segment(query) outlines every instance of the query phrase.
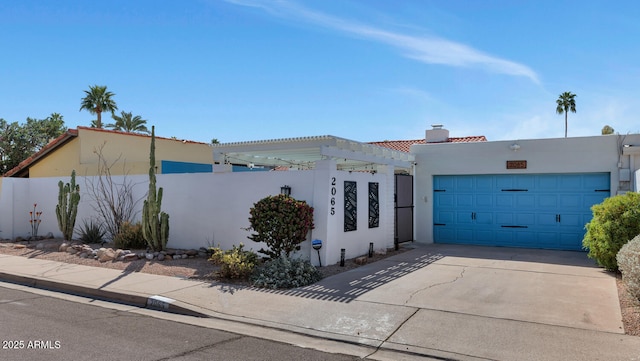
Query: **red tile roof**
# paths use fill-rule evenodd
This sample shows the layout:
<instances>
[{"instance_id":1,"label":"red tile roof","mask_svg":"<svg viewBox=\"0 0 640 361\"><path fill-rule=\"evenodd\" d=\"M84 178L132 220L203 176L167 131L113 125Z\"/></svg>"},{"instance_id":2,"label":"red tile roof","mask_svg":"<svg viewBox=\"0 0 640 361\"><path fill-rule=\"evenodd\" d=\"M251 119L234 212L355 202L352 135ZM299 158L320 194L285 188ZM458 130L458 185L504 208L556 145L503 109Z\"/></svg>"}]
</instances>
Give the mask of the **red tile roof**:
<instances>
[{"instance_id":1,"label":"red tile roof","mask_svg":"<svg viewBox=\"0 0 640 361\"><path fill-rule=\"evenodd\" d=\"M132 133L106 129L90 127L84 127L80 126L75 129L70 129L59 137L50 142L40 150L28 158L21 162L15 167L3 175L5 177L17 176L16 177L24 176L28 177L28 167L48 154L58 147L63 145L73 138L78 136L78 129L82 129L100 132L119 134L127 136L137 136L150 138L150 134ZM156 137L156 139L160 139L180 141L180 142L194 144L207 144L205 143L186 140L181 140L173 138ZM25 169L27 173L24 173ZM18 175L17 173L23 173Z\"/></svg>"},{"instance_id":2,"label":"red tile roof","mask_svg":"<svg viewBox=\"0 0 640 361\"><path fill-rule=\"evenodd\" d=\"M415 140L402 140L390 141L370 142L369 144L375 145L388 148L399 151L406 152L410 152L410 147L414 144L426 144L424 139L419 139ZM451 143L456 143L479 142L486 142L487 140L485 136L470 136L466 137L452 137L448 138L446 142L431 142L428 144Z\"/></svg>"},{"instance_id":3,"label":"red tile roof","mask_svg":"<svg viewBox=\"0 0 640 361\"><path fill-rule=\"evenodd\" d=\"M17 173L23 170L56 148L66 143L70 140L78 135L78 131L75 129L68 129L67 131L55 139L50 142L37 152L21 162L15 167L10 170L3 175L5 177L12 177Z\"/></svg>"}]
</instances>

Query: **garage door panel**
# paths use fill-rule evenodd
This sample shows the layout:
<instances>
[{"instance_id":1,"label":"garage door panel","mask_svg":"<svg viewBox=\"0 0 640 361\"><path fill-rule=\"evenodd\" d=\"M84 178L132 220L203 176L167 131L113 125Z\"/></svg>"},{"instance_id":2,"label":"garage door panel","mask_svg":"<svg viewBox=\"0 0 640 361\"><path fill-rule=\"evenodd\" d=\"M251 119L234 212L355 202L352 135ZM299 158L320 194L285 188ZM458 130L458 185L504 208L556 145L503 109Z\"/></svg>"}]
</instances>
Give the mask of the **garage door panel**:
<instances>
[{"instance_id":1,"label":"garage door panel","mask_svg":"<svg viewBox=\"0 0 640 361\"><path fill-rule=\"evenodd\" d=\"M537 197L537 207L540 209L553 209L553 210L557 209L558 205L558 196L554 194L542 194Z\"/></svg>"},{"instance_id":2,"label":"garage door panel","mask_svg":"<svg viewBox=\"0 0 640 361\"><path fill-rule=\"evenodd\" d=\"M437 193L434 196L434 204L439 208L451 208L454 206L455 202L455 198L453 194L449 194Z\"/></svg>"},{"instance_id":3,"label":"garage door panel","mask_svg":"<svg viewBox=\"0 0 640 361\"><path fill-rule=\"evenodd\" d=\"M472 207L474 203L474 195L472 194L460 194L455 196L455 203L457 207Z\"/></svg>"},{"instance_id":4,"label":"garage door panel","mask_svg":"<svg viewBox=\"0 0 640 361\"><path fill-rule=\"evenodd\" d=\"M434 223L446 224L446 227L434 226L435 242L443 243L484 244L488 245L578 250L582 249L581 242L585 232L584 225L591 220L591 205L600 203L610 195L610 175L606 173L593 174L483 175L434 177L434 184L441 187L446 184L453 185L445 191L449 198L440 197L444 192L434 194Z\"/></svg>"},{"instance_id":5,"label":"garage door panel","mask_svg":"<svg viewBox=\"0 0 640 361\"><path fill-rule=\"evenodd\" d=\"M476 198L476 202L475 206L480 207L493 207L493 200L494 198L492 194L477 194L475 200Z\"/></svg>"},{"instance_id":6,"label":"garage door panel","mask_svg":"<svg viewBox=\"0 0 640 361\"><path fill-rule=\"evenodd\" d=\"M438 224L450 224L454 223L455 216L455 212L451 211L439 211L435 213L434 218L434 222Z\"/></svg>"},{"instance_id":7,"label":"garage door panel","mask_svg":"<svg viewBox=\"0 0 640 361\"><path fill-rule=\"evenodd\" d=\"M535 225L535 213L517 213L515 219L515 225L522 226L531 226Z\"/></svg>"},{"instance_id":8,"label":"garage door panel","mask_svg":"<svg viewBox=\"0 0 640 361\"><path fill-rule=\"evenodd\" d=\"M496 202L496 207L503 208L509 208L513 207L514 203L514 196L511 194L499 194L495 196Z\"/></svg>"},{"instance_id":9,"label":"garage door panel","mask_svg":"<svg viewBox=\"0 0 640 361\"><path fill-rule=\"evenodd\" d=\"M518 194L516 195L515 196L515 203L516 207L524 208L524 207L528 208L532 208L535 207L535 196L532 194Z\"/></svg>"}]
</instances>

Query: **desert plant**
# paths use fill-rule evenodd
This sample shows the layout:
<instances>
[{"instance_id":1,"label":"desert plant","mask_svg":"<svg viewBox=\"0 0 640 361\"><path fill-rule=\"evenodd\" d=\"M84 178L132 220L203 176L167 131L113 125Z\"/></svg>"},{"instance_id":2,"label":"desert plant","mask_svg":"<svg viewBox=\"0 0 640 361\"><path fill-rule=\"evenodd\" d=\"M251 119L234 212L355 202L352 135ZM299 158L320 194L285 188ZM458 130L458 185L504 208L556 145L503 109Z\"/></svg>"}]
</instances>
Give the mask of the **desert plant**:
<instances>
[{"instance_id":1,"label":"desert plant","mask_svg":"<svg viewBox=\"0 0 640 361\"><path fill-rule=\"evenodd\" d=\"M269 196L258 201L250 211L250 229L256 232L248 237L255 242L263 242L267 244L268 249L261 248L258 252L266 255L272 259L278 258L282 255L289 257L292 252L299 249L299 244L305 241L310 230L314 228L313 217L313 207L309 206L305 201L299 201L287 195L280 194L275 196Z\"/></svg>"},{"instance_id":2,"label":"desert plant","mask_svg":"<svg viewBox=\"0 0 640 361\"><path fill-rule=\"evenodd\" d=\"M605 199L602 203L592 206L593 218L586 226L587 231L583 240L583 247L589 250L588 256L596 260L598 264L609 270L618 271L616 256L621 247L634 237L640 233L640 194L635 192L627 192L629 193L612 197Z\"/></svg>"},{"instance_id":3,"label":"desert plant","mask_svg":"<svg viewBox=\"0 0 640 361\"><path fill-rule=\"evenodd\" d=\"M150 248L156 251L160 251L164 250L168 241L169 231L169 215L161 210L163 191L162 186L156 191L155 160L155 135L154 126L152 126L151 136L150 157L149 180L149 189L147 197L143 204L142 221L143 236Z\"/></svg>"},{"instance_id":4,"label":"desert plant","mask_svg":"<svg viewBox=\"0 0 640 361\"><path fill-rule=\"evenodd\" d=\"M257 254L243 249L244 246L241 242L239 246L233 245L233 249L224 251L218 247L208 249L212 256L208 259L220 267L219 275L224 278L237 279L241 279L248 278L252 273L259 260Z\"/></svg>"},{"instance_id":5,"label":"desert plant","mask_svg":"<svg viewBox=\"0 0 640 361\"><path fill-rule=\"evenodd\" d=\"M90 205L97 214L105 231L105 237L112 240L120 233L120 229L123 223L130 222L135 219L138 212L140 202L144 197L134 198L134 187L137 185L128 178L128 171L126 162L120 160L121 156L112 161L108 161L104 153L106 142L93 150L97 157L97 175L94 177L85 177L85 185L87 189L87 194L91 199ZM122 164L122 173L124 176L120 178L112 177L112 170L114 166L121 162Z\"/></svg>"},{"instance_id":6,"label":"desert plant","mask_svg":"<svg viewBox=\"0 0 640 361\"><path fill-rule=\"evenodd\" d=\"M114 245L116 248L127 249L144 249L147 247L147 243L143 235L142 230L142 226L140 222L135 223L125 222L121 226L120 231L114 238Z\"/></svg>"},{"instance_id":7,"label":"desert plant","mask_svg":"<svg viewBox=\"0 0 640 361\"><path fill-rule=\"evenodd\" d=\"M640 235L638 235L632 239L621 248L616 257L619 269L621 272L623 281L626 285L628 292L632 294L636 299L640 299Z\"/></svg>"},{"instance_id":8,"label":"desert plant","mask_svg":"<svg viewBox=\"0 0 640 361\"><path fill-rule=\"evenodd\" d=\"M58 182L59 189L58 202L56 209L56 215L60 231L63 233L63 237L66 241L70 241L73 235L80 198L80 187L75 182L75 170L73 170L71 174L71 182L65 184L61 181Z\"/></svg>"},{"instance_id":9,"label":"desert plant","mask_svg":"<svg viewBox=\"0 0 640 361\"><path fill-rule=\"evenodd\" d=\"M35 202L33 206L33 211L29 212L30 216L30 220L29 220L31 228L31 237L30 239L36 240L38 236L38 231L41 220L42 211L37 211L36 209L37 205Z\"/></svg>"},{"instance_id":10,"label":"desert plant","mask_svg":"<svg viewBox=\"0 0 640 361\"><path fill-rule=\"evenodd\" d=\"M276 289L284 289L302 287L316 282L322 279L322 275L309 261L305 260L288 258L283 255L275 259L269 260L255 270L251 278L253 286Z\"/></svg>"},{"instance_id":11,"label":"desert plant","mask_svg":"<svg viewBox=\"0 0 640 361\"><path fill-rule=\"evenodd\" d=\"M83 224L80 228L79 233L79 239L84 243L89 244L104 243L104 238L105 232L102 228L99 223L95 222L92 220L83 220Z\"/></svg>"}]
</instances>

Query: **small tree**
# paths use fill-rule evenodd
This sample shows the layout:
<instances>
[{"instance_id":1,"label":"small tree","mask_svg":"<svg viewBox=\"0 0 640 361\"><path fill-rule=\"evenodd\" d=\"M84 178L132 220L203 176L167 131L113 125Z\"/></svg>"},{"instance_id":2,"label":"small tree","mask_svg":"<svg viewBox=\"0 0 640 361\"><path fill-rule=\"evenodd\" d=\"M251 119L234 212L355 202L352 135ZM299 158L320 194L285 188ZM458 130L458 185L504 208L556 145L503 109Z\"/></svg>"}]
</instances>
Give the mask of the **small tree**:
<instances>
[{"instance_id":1,"label":"small tree","mask_svg":"<svg viewBox=\"0 0 640 361\"><path fill-rule=\"evenodd\" d=\"M605 199L602 203L592 206L593 218L586 226L587 232L583 240L583 246L589 250L588 256L596 260L598 264L609 270L617 271L618 267L616 259L616 255L623 245L640 233L640 193L629 192L623 195L619 195Z\"/></svg>"},{"instance_id":2,"label":"small tree","mask_svg":"<svg viewBox=\"0 0 640 361\"><path fill-rule=\"evenodd\" d=\"M164 250L168 241L169 229L169 215L161 211L161 207L163 192L162 186L156 191L155 160L155 135L154 126L152 126L151 136L150 157L149 180L149 189L147 197L143 204L142 223L143 236L150 248L156 251L160 251Z\"/></svg>"},{"instance_id":3,"label":"small tree","mask_svg":"<svg viewBox=\"0 0 640 361\"><path fill-rule=\"evenodd\" d=\"M62 233L65 240L70 241L73 235L80 196L80 187L75 182L75 170L73 170L71 174L71 182L64 184L60 180L58 184L59 188L58 203L56 207L56 214L59 228Z\"/></svg>"},{"instance_id":4,"label":"small tree","mask_svg":"<svg viewBox=\"0 0 640 361\"><path fill-rule=\"evenodd\" d=\"M299 201L287 195L280 194L280 195L266 197L254 204L254 207L250 209L250 230L257 232L248 238L256 242L263 242L267 244L268 249L261 249L257 252L264 254L273 259L280 257L283 253L287 258L295 250L299 250L299 244L306 240L307 235L310 230L314 228L313 217L313 207L309 206L305 201Z\"/></svg>"}]
</instances>

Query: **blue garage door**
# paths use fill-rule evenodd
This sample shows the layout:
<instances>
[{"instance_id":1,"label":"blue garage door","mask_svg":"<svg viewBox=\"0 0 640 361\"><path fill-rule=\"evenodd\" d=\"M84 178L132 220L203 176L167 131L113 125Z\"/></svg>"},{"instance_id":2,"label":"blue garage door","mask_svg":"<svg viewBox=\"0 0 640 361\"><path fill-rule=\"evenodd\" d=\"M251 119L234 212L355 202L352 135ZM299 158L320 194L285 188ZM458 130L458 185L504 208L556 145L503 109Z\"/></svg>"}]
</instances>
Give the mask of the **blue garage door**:
<instances>
[{"instance_id":1,"label":"blue garage door","mask_svg":"<svg viewBox=\"0 0 640 361\"><path fill-rule=\"evenodd\" d=\"M448 243L570 250L581 250L585 231L584 226L592 219L591 206L602 202L610 193L610 177L608 173L586 173L582 174L493 175L443 176L434 176L434 242L439 243Z\"/></svg>"}]
</instances>

